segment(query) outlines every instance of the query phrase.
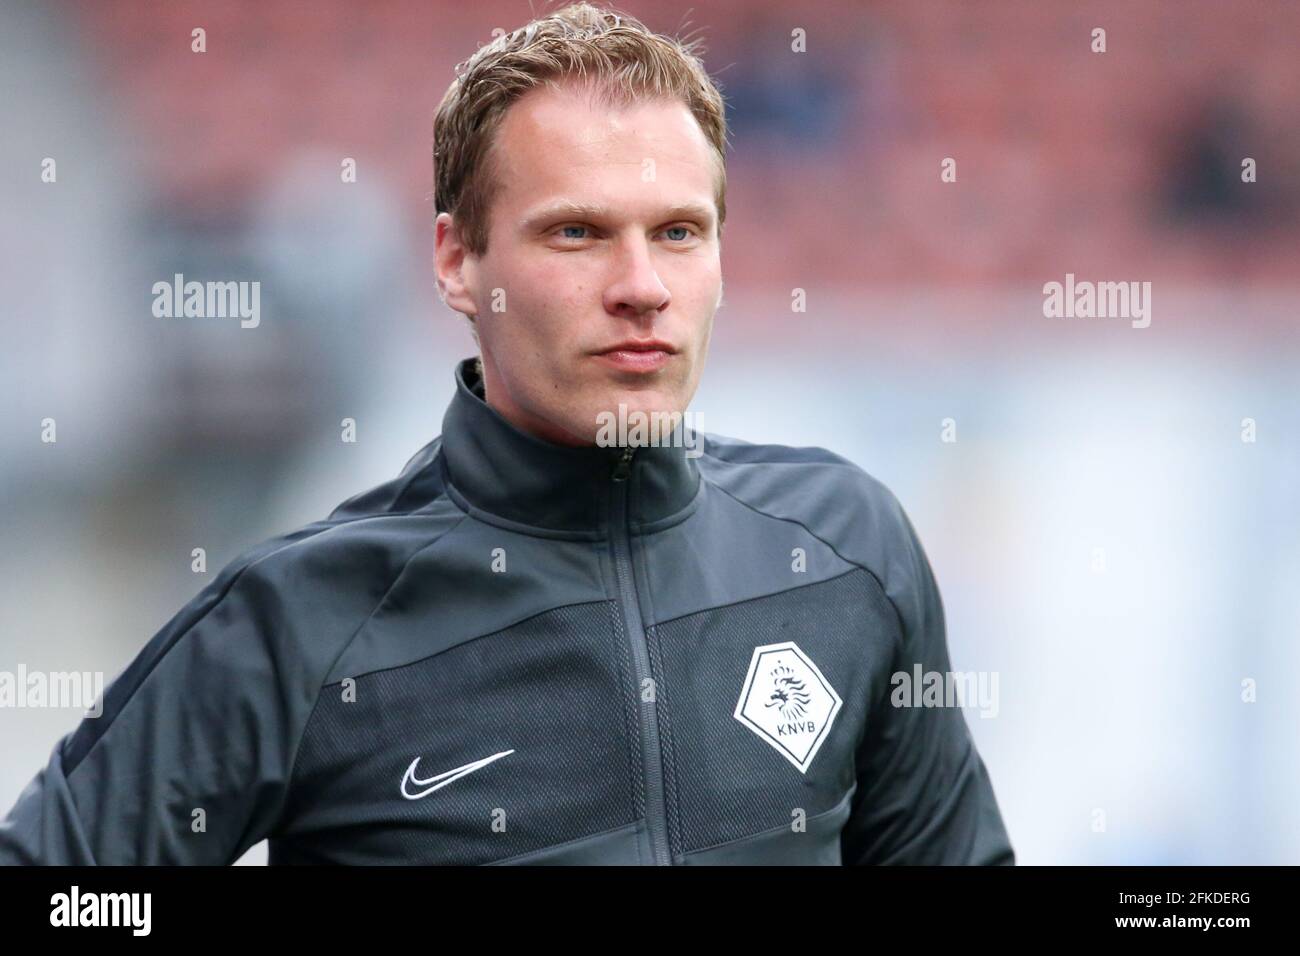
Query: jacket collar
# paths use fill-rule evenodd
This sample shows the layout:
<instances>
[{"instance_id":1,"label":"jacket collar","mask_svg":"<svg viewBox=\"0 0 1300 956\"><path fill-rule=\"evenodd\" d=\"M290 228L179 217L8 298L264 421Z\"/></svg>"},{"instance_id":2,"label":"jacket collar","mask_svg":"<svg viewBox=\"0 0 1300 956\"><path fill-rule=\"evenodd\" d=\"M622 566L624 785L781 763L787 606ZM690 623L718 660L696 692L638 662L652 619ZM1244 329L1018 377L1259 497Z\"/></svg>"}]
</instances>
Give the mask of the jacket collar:
<instances>
[{"instance_id":1,"label":"jacket collar","mask_svg":"<svg viewBox=\"0 0 1300 956\"><path fill-rule=\"evenodd\" d=\"M583 532L602 531L609 526L614 487L613 468L623 449L595 446L572 447L555 444L517 429L486 403L481 378L476 371L474 357L459 361L455 371L456 391L443 420L442 453L448 483L471 507L514 523L555 531ZM636 448L627 481L629 523L636 528L683 514L696 498L700 480L696 459L688 456L681 442Z\"/></svg>"}]
</instances>

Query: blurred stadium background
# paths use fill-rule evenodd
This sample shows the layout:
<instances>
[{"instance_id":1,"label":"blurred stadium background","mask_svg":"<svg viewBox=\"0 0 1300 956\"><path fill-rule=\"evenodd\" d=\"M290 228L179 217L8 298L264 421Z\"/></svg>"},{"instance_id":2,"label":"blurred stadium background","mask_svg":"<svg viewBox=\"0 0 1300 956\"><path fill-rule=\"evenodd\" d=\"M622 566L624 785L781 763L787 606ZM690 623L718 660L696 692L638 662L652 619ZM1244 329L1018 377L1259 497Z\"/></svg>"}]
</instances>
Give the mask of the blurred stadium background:
<instances>
[{"instance_id":1,"label":"blurred stadium background","mask_svg":"<svg viewBox=\"0 0 1300 956\"><path fill-rule=\"evenodd\" d=\"M1021 863L1294 863L1300 860L1300 627L1300 409L1297 398L1300 231L1300 4L1217 0L809 2L627 0L619 6L661 31L699 30L730 108L729 213L723 248L726 295L696 410L707 429L757 441L825 445L853 459L894 489L920 531L944 594L954 668L1000 674L997 717L967 711ZM258 540L319 518L352 493L387 479L439 431L455 361L473 351L464 323L439 303L432 275L430 119L458 60L531 16L527 2L4 2L0 9L0 237L4 319L0 353L0 669L103 670L110 678L226 562ZM261 281L263 324L153 318L151 285L180 271L189 278ZM1044 319L1042 286L1070 272L1080 279L1153 282L1153 321ZM0 710L0 812L5 812L78 715L69 710ZM42 418L58 420L58 444L39 442ZM342 157L357 159L358 183L340 183ZM44 157L57 159L57 186L39 181ZM193 547L207 548L208 574L190 571ZM357 420L358 443L339 442L342 418ZM940 183L942 158L957 159L958 182ZM1106 28L1108 52L1090 52L1090 31ZM189 51L193 27L207 30L207 53ZM791 313L791 289L806 289L808 312ZM1241 183L1242 158L1257 160L1258 182ZM807 53L791 53L793 29L807 30ZM1242 703L1242 680L1257 680L1258 701ZM1241 441L1243 418L1257 421L1257 442ZM959 440L939 440L949 417Z\"/></svg>"}]
</instances>

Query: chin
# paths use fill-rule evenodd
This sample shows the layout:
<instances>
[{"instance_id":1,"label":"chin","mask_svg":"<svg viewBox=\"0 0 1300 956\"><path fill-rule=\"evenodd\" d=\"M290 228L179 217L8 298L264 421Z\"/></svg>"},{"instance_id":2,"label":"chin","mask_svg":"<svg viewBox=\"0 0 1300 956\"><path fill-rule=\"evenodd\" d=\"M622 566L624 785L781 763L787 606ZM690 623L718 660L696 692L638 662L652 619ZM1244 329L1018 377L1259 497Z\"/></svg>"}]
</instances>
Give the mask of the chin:
<instances>
[{"instance_id":1,"label":"chin","mask_svg":"<svg viewBox=\"0 0 1300 956\"><path fill-rule=\"evenodd\" d=\"M597 411L607 411L618 413L620 405L624 406L628 414L635 412L645 414L678 412L683 410L675 393L669 393L658 390L623 390L615 389L607 393L595 406Z\"/></svg>"}]
</instances>

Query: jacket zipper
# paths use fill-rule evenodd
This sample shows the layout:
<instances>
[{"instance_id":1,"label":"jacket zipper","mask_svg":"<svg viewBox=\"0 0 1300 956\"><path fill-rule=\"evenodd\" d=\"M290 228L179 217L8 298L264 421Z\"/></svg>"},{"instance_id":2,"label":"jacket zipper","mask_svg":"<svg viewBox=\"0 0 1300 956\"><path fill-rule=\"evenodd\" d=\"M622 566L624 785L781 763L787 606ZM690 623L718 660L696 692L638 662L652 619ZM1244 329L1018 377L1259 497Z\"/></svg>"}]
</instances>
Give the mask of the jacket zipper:
<instances>
[{"instance_id":1,"label":"jacket zipper","mask_svg":"<svg viewBox=\"0 0 1300 956\"><path fill-rule=\"evenodd\" d=\"M640 718L640 738L645 787L646 819L656 865L671 865L666 832L666 815L661 750L654 702L642 701L641 690L647 679L652 679L647 641L632 570L630 538L628 527L628 486L635 446L626 446L610 472L613 485L611 527L615 568L626 630L630 639L634 666L636 699Z\"/></svg>"}]
</instances>

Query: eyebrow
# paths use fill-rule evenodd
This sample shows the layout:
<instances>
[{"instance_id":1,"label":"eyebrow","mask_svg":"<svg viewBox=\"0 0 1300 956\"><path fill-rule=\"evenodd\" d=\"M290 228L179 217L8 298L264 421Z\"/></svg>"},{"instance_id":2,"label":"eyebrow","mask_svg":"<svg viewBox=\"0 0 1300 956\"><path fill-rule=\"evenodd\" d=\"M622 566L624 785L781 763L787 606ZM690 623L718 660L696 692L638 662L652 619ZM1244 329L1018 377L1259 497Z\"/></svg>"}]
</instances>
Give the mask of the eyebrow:
<instances>
[{"instance_id":1,"label":"eyebrow","mask_svg":"<svg viewBox=\"0 0 1300 956\"><path fill-rule=\"evenodd\" d=\"M609 206L599 203L587 203L568 200L560 200L533 211L520 220L520 226L527 231L540 227L545 223L567 218L586 219L598 219L608 217L611 211ZM685 203L673 206L666 210L663 216L663 221L681 220L695 220L706 226L712 226L715 215L710 207L694 203Z\"/></svg>"}]
</instances>

